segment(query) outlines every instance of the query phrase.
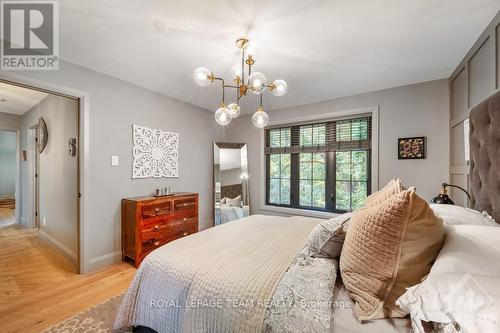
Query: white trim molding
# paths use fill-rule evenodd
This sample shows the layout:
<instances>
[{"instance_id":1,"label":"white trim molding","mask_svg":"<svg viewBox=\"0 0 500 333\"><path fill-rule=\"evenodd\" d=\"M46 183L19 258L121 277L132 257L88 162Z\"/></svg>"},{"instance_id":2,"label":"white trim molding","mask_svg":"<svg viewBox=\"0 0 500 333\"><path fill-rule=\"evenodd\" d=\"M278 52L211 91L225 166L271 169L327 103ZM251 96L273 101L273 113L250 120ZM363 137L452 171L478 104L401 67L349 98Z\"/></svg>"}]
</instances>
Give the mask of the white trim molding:
<instances>
[{"instance_id":1,"label":"white trim molding","mask_svg":"<svg viewBox=\"0 0 500 333\"><path fill-rule=\"evenodd\" d=\"M371 181L372 192L379 190L379 106L370 107L325 113L288 119L287 121L270 121L268 128L276 126L288 125L326 120L339 120L355 116L370 115L372 119L372 138ZM265 168L264 149L265 144L264 129L260 129L259 132L259 197L259 205L258 209L262 211L290 215L297 215L320 218L331 218L339 214L328 212L266 205L265 199Z\"/></svg>"},{"instance_id":2,"label":"white trim molding","mask_svg":"<svg viewBox=\"0 0 500 333\"><path fill-rule=\"evenodd\" d=\"M43 240L48 243L52 246L60 250L60 251L70 262L73 266L77 266L77 254L73 251L68 248L63 244L48 233L42 229L39 229L38 232L39 237Z\"/></svg>"},{"instance_id":3,"label":"white trim molding","mask_svg":"<svg viewBox=\"0 0 500 333\"><path fill-rule=\"evenodd\" d=\"M90 258L88 262L88 266L90 271L94 271L102 267L104 267L121 261L121 256L122 252L120 251L114 251L116 252L107 253L107 254L92 258Z\"/></svg>"}]
</instances>

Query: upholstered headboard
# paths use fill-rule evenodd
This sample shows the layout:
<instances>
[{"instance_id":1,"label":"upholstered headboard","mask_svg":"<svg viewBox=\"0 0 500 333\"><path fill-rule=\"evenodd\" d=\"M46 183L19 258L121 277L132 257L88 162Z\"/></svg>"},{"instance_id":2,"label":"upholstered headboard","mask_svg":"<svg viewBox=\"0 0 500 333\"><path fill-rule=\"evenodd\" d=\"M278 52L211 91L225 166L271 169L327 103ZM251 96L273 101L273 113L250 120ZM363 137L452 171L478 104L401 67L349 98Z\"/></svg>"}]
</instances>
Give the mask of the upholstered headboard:
<instances>
[{"instance_id":1,"label":"upholstered headboard","mask_svg":"<svg viewBox=\"0 0 500 333\"><path fill-rule=\"evenodd\" d=\"M472 199L472 208L479 211L485 211L492 215L495 220L500 224L500 91L484 101L472 110L470 114L470 188Z\"/></svg>"}]
</instances>

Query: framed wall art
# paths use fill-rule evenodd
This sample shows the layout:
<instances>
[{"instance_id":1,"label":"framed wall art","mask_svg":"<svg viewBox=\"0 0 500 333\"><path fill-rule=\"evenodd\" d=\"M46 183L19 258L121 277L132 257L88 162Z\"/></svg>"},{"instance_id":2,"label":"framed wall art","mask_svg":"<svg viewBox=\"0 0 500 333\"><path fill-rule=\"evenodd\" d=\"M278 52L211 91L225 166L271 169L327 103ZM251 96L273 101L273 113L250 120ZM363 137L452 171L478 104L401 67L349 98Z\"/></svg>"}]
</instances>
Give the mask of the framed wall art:
<instances>
[{"instance_id":1,"label":"framed wall art","mask_svg":"<svg viewBox=\"0 0 500 333\"><path fill-rule=\"evenodd\" d=\"M426 159L426 137L411 137L409 138L398 138L398 159Z\"/></svg>"}]
</instances>

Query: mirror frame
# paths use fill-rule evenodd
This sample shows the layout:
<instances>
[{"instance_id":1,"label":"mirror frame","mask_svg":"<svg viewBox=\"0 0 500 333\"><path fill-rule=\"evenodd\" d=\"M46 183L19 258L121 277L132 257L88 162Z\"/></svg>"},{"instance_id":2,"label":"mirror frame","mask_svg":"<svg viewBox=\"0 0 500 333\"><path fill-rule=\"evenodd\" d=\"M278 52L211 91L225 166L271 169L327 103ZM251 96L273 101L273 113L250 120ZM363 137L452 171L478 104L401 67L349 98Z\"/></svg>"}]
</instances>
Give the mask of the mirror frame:
<instances>
[{"instance_id":1,"label":"mirror frame","mask_svg":"<svg viewBox=\"0 0 500 333\"><path fill-rule=\"evenodd\" d=\"M216 193L215 188L216 186L214 170L215 162L215 148L222 149L241 149L246 146L247 148L247 174L248 172L248 145L245 143L218 142L214 142L213 145L212 157L213 161L212 166L212 185L213 203L212 208L213 206L213 226L216 226ZM247 198L249 205L251 199ZM216 161L219 162L221 161Z\"/></svg>"}]
</instances>

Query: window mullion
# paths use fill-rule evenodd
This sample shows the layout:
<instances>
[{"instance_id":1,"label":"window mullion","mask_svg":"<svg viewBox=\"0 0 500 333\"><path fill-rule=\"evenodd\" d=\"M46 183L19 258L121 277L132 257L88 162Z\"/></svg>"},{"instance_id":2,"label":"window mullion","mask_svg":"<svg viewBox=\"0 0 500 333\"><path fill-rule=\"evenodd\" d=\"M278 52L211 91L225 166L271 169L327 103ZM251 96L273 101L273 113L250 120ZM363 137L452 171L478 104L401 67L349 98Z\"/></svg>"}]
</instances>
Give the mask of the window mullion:
<instances>
[{"instance_id":1,"label":"window mullion","mask_svg":"<svg viewBox=\"0 0 500 333\"><path fill-rule=\"evenodd\" d=\"M290 205L293 207L298 207L300 198L300 153L291 153L290 160L291 165L290 186L290 194L291 192ZM294 125L291 129L291 147L296 147L300 146L300 127Z\"/></svg>"},{"instance_id":2,"label":"window mullion","mask_svg":"<svg viewBox=\"0 0 500 333\"><path fill-rule=\"evenodd\" d=\"M335 190L336 180L335 157L335 152L325 152L326 172L325 198L325 209L329 211L335 211Z\"/></svg>"}]
</instances>

